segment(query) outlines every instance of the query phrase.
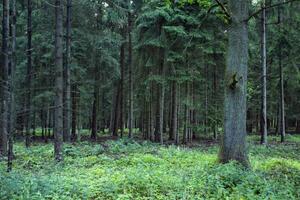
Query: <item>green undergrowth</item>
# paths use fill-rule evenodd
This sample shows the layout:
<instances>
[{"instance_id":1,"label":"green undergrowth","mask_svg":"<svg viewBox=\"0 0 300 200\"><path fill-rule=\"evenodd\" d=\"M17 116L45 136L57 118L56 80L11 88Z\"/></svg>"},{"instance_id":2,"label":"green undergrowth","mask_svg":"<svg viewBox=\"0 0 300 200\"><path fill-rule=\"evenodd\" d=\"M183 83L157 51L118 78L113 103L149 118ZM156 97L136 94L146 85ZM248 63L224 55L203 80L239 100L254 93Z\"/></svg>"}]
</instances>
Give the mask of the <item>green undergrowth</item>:
<instances>
[{"instance_id":1,"label":"green undergrowth","mask_svg":"<svg viewBox=\"0 0 300 200\"><path fill-rule=\"evenodd\" d=\"M15 144L15 153L14 170L9 174L5 172L5 162L0 162L0 199L26 199L30 200L55 199L59 200L72 199L101 199L105 200L116 199L131 199L135 200L142 199L237 199L247 199L251 200L258 199L300 199L300 148L299 137L289 136L290 141L285 144L271 144L267 146L261 146L256 143L255 137L250 137L249 156L251 163L251 169L245 169L234 162L222 165L217 163L218 146L205 147L200 145L191 149L183 147L170 146L164 147L146 142L140 143L129 140L110 141L100 144L92 144L84 142L73 145L64 145L64 163L56 164L53 160L53 144L36 144L27 150L21 143Z\"/></svg>"}]
</instances>

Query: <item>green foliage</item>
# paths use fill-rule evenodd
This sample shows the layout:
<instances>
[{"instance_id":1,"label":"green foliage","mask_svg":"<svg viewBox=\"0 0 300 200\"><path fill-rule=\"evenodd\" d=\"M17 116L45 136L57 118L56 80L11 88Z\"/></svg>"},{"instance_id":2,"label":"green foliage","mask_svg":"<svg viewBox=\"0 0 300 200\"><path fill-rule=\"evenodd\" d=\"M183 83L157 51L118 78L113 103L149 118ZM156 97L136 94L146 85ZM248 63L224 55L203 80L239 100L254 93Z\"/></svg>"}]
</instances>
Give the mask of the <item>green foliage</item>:
<instances>
[{"instance_id":1,"label":"green foliage","mask_svg":"<svg viewBox=\"0 0 300 200\"><path fill-rule=\"evenodd\" d=\"M53 150L51 145L40 145L27 149L20 144L16 145L16 158L13 172L9 174L5 172L5 163L0 163L0 199L58 199L62 200L69 199L164 199L274 199L299 199L300 177L299 137L293 136L287 136L289 145L272 145L267 147L255 145L258 137L252 136L249 139L251 144L250 149L250 157L253 168L247 170L235 163L221 165L217 164L217 146L211 146L201 145L196 148L190 149L172 146L164 147L145 142L141 143L127 139L115 141L108 141L102 144L92 144L85 142L73 145L65 145L65 158L63 163L58 165L52 159Z\"/></svg>"}]
</instances>

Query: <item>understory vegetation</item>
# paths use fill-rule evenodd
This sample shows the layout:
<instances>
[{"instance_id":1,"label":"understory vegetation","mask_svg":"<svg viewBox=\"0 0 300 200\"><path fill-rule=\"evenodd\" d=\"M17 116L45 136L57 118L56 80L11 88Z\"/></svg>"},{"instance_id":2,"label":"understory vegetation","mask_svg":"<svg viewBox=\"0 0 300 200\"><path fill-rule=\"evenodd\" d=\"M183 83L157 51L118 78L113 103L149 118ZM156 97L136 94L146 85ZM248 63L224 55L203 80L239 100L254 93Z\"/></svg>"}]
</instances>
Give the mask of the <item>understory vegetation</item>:
<instances>
[{"instance_id":1,"label":"understory vegetation","mask_svg":"<svg viewBox=\"0 0 300 200\"><path fill-rule=\"evenodd\" d=\"M248 147L251 169L246 169L234 162L222 165L217 164L218 154L217 156L218 144L206 142L195 143L190 146L162 146L144 141L137 141L126 139L96 143L84 142L64 145L64 161L58 164L53 161L53 145L36 143L30 148L26 149L23 143L16 143L15 148L15 160L12 173L5 173L6 167L5 162L0 162L0 199L26 199L30 200L53 199L63 200L68 199L166 199L281 199L300 199L300 136L287 135L287 143L279 144L276 137L269 137L270 142L268 146L259 146L259 136L248 136L249 143Z\"/></svg>"}]
</instances>

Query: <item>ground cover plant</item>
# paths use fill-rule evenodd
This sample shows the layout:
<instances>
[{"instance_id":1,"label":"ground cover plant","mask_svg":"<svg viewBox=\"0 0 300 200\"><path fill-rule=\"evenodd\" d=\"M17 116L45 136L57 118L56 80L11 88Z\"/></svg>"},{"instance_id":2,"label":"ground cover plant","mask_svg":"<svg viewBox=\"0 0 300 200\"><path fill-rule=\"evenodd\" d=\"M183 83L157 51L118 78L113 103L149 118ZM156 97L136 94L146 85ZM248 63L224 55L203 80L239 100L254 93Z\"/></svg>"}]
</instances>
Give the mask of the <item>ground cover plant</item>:
<instances>
[{"instance_id":1,"label":"ground cover plant","mask_svg":"<svg viewBox=\"0 0 300 200\"><path fill-rule=\"evenodd\" d=\"M30 149L26 149L22 143L16 143L15 148L15 161L12 173L6 173L6 165L2 161L0 165L0 199L38 199L101 199L105 200L112 199L247 199L251 200L256 199L300 199L300 147L299 136L288 136L288 143L279 145L275 143L268 146L262 146L257 143L257 136L250 136L249 141L249 154L252 167L248 170L234 162L222 165L217 164L217 144L211 145L200 143L189 147L183 146L161 146L146 142L138 142L127 139L97 143L82 142L74 145L65 144L64 161L57 165L53 160L53 150L51 144L34 144ZM276 142L275 136L269 139Z\"/></svg>"}]
</instances>

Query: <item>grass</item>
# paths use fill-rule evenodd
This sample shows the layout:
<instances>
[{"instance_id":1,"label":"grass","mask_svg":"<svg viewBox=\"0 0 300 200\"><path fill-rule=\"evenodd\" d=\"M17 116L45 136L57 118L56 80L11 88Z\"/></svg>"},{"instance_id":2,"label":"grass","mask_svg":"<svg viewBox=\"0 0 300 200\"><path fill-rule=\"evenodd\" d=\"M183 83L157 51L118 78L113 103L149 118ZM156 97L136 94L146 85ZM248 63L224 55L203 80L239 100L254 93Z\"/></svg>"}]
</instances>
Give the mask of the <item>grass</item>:
<instances>
[{"instance_id":1,"label":"grass","mask_svg":"<svg viewBox=\"0 0 300 200\"><path fill-rule=\"evenodd\" d=\"M84 142L73 145L65 144L64 149L65 158L63 163L57 164L53 161L53 144L36 144L29 149L24 148L23 144L19 143L15 145L15 159L13 172L9 174L5 172L5 162L0 162L0 199L26 199L30 200L55 199L59 200L76 199L101 199L105 200L114 199L200 199L247 199L251 200L260 199L300 199L300 136L288 136L286 145L275 143L275 137L270 139L272 144L268 146L261 146L257 144L258 137L252 136L249 139L249 155L251 162L252 169L244 169L234 162L223 165L217 163L218 146L206 146L199 144L194 149L172 146L164 147L146 142L140 143L125 139L117 141L110 141L100 144L93 144Z\"/></svg>"}]
</instances>

